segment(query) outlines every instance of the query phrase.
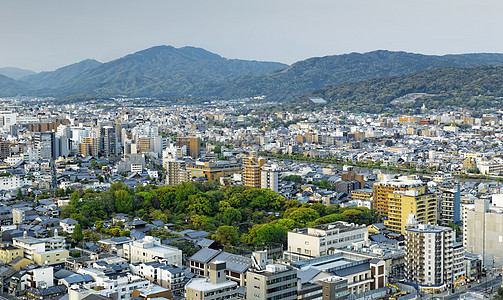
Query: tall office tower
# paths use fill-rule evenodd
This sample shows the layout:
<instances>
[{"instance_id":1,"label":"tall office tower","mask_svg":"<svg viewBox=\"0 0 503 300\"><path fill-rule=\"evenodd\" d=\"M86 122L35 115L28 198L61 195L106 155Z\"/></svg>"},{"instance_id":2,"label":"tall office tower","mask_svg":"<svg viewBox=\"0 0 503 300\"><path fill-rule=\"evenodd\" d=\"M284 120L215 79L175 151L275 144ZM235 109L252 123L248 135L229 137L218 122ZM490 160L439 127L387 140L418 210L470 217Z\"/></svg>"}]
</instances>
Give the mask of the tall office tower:
<instances>
[{"instance_id":1,"label":"tall office tower","mask_svg":"<svg viewBox=\"0 0 503 300\"><path fill-rule=\"evenodd\" d=\"M389 229L403 234L405 230L407 219L410 214L414 214L418 223L436 225L437 215L437 198L435 194L429 192L424 184L424 186L412 187L405 191L397 191L388 193L388 219L384 221L384 225Z\"/></svg>"},{"instance_id":2,"label":"tall office tower","mask_svg":"<svg viewBox=\"0 0 503 300\"><path fill-rule=\"evenodd\" d=\"M58 154L59 152L59 156L66 157L67 157L70 155L71 145L69 137L62 135L64 136L55 137L57 146L59 149Z\"/></svg>"},{"instance_id":3,"label":"tall office tower","mask_svg":"<svg viewBox=\"0 0 503 300\"><path fill-rule=\"evenodd\" d=\"M1 139L0 142L0 159L4 160L5 159L10 156L10 144L7 140L3 139Z\"/></svg>"},{"instance_id":4,"label":"tall office tower","mask_svg":"<svg viewBox=\"0 0 503 300\"><path fill-rule=\"evenodd\" d=\"M200 153L200 139L197 137L177 137L176 142L176 146L180 147L185 146L186 146L188 155L195 159L199 157Z\"/></svg>"},{"instance_id":5,"label":"tall office tower","mask_svg":"<svg viewBox=\"0 0 503 300\"><path fill-rule=\"evenodd\" d=\"M473 208L469 208L465 212L463 228L463 242L467 252L477 254L482 256L482 261L485 267L490 268L503 265L503 202L502 195L493 195L492 203L486 199L476 199Z\"/></svg>"},{"instance_id":6,"label":"tall office tower","mask_svg":"<svg viewBox=\"0 0 503 300\"><path fill-rule=\"evenodd\" d=\"M123 147L123 141L122 126L120 123L116 123L114 127L115 127L116 140L117 152L118 155L123 153L124 152Z\"/></svg>"},{"instance_id":7,"label":"tall office tower","mask_svg":"<svg viewBox=\"0 0 503 300\"><path fill-rule=\"evenodd\" d=\"M449 227L420 224L411 222L405 231L405 263L406 281L426 287L444 288L451 287L455 282L457 278L464 276L463 257L463 247L455 242L455 232Z\"/></svg>"},{"instance_id":8,"label":"tall office tower","mask_svg":"<svg viewBox=\"0 0 503 300\"><path fill-rule=\"evenodd\" d=\"M117 141L115 132L115 128L111 126L104 126L100 128L100 143L102 146L101 150L101 154L106 157L117 154Z\"/></svg>"},{"instance_id":9,"label":"tall office tower","mask_svg":"<svg viewBox=\"0 0 503 300\"><path fill-rule=\"evenodd\" d=\"M389 199L388 194L397 191L405 191L409 189L409 188L423 186L423 181L415 179L410 179L406 176L399 177L398 179L391 179L389 175L382 181L374 183L373 188L373 201L372 205L374 209L378 212L382 219L388 219L389 205L388 207Z\"/></svg>"},{"instance_id":10,"label":"tall office tower","mask_svg":"<svg viewBox=\"0 0 503 300\"><path fill-rule=\"evenodd\" d=\"M41 159L45 159L49 159L48 160L57 158L59 156L57 152L58 152L55 141L55 132L36 132L33 136L35 148L39 150Z\"/></svg>"},{"instance_id":11,"label":"tall office tower","mask_svg":"<svg viewBox=\"0 0 503 300\"><path fill-rule=\"evenodd\" d=\"M171 185L179 185L181 182L190 181L189 173L184 166L186 165L184 161L176 159L169 159L163 162L167 173L166 178L166 184Z\"/></svg>"},{"instance_id":12,"label":"tall office tower","mask_svg":"<svg viewBox=\"0 0 503 300\"><path fill-rule=\"evenodd\" d=\"M441 191L439 207L439 225L446 225L450 223L456 223L461 220L461 216L460 212L461 210L460 191L460 187L458 184L457 188L453 189L443 190Z\"/></svg>"},{"instance_id":13,"label":"tall office tower","mask_svg":"<svg viewBox=\"0 0 503 300\"><path fill-rule=\"evenodd\" d=\"M94 137L83 137L82 136L81 141L78 145L77 150L77 154L81 156L98 156L99 152L99 145L98 138Z\"/></svg>"},{"instance_id":14,"label":"tall office tower","mask_svg":"<svg viewBox=\"0 0 503 300\"><path fill-rule=\"evenodd\" d=\"M166 149L166 138L165 138L161 136L157 136L153 138L153 147L152 152L156 153L157 155L161 156L163 151Z\"/></svg>"},{"instance_id":15,"label":"tall office tower","mask_svg":"<svg viewBox=\"0 0 503 300\"><path fill-rule=\"evenodd\" d=\"M243 171L242 175L244 185L256 188L261 188L261 171L262 167L265 163L265 158L258 158L257 153L255 152L251 152L249 157L243 158Z\"/></svg>"},{"instance_id":16,"label":"tall office tower","mask_svg":"<svg viewBox=\"0 0 503 300\"><path fill-rule=\"evenodd\" d=\"M261 171L261 188L268 188L276 192L278 192L279 189L278 185L278 181L279 173L276 165L273 165L269 166L264 166Z\"/></svg>"}]
</instances>

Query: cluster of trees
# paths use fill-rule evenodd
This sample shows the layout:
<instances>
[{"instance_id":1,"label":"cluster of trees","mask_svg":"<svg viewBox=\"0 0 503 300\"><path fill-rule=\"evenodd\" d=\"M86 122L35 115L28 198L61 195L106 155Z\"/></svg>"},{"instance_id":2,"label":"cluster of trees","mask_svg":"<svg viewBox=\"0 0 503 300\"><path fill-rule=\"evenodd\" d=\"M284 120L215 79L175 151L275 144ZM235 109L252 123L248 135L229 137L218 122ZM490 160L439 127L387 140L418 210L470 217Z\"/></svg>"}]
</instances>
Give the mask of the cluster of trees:
<instances>
[{"instance_id":1,"label":"cluster of trees","mask_svg":"<svg viewBox=\"0 0 503 300\"><path fill-rule=\"evenodd\" d=\"M464 68L448 68L427 70L405 75L379 78L358 82L349 82L327 87L317 91L313 95L320 96L330 101L329 105L345 111L379 113L386 111L416 110L424 104L428 108L437 108L460 107L477 110L498 107L502 107L501 96L503 96L503 66L478 66ZM413 93L424 93L428 94L414 101L397 105L390 104L392 100Z\"/></svg>"},{"instance_id":2,"label":"cluster of trees","mask_svg":"<svg viewBox=\"0 0 503 300\"><path fill-rule=\"evenodd\" d=\"M327 206L320 204L301 203L296 200L287 200L280 195L268 189L259 189L242 186L222 186L215 182L196 183L192 182L185 182L177 186L140 186L135 190L131 190L121 183L114 183L108 192L95 192L88 190L84 192L74 191L70 197L70 204L63 209L61 216L76 219L85 229L94 224L95 232L84 230L83 238L87 240L97 240L100 233L113 236L128 236L130 232L122 229L120 224L111 228L104 228L103 220L109 219L116 213L123 213L140 218L145 221L160 220L166 223L174 223L177 230L188 229L204 230L215 234L211 237L229 249L238 245L255 246L286 242L287 233L290 229L338 221L344 221L362 224L370 224L377 221L377 213L365 208L341 208L335 205ZM163 229L153 230L148 234L165 239L177 237ZM182 246L190 248L190 244Z\"/></svg>"}]
</instances>

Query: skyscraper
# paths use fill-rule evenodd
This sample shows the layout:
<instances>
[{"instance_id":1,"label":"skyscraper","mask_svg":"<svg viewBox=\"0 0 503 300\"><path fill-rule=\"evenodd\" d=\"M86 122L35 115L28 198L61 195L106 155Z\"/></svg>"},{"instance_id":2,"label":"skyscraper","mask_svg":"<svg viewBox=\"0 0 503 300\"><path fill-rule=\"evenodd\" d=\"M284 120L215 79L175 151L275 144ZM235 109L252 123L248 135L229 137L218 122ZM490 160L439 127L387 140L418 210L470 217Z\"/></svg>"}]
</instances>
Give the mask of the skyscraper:
<instances>
[{"instance_id":1,"label":"skyscraper","mask_svg":"<svg viewBox=\"0 0 503 300\"><path fill-rule=\"evenodd\" d=\"M111 126L104 126L100 128L100 145L103 147L99 150L101 150L101 154L106 157L117 154L117 141L116 137L115 128Z\"/></svg>"},{"instance_id":2,"label":"skyscraper","mask_svg":"<svg viewBox=\"0 0 503 300\"><path fill-rule=\"evenodd\" d=\"M36 132L33 136L33 141L35 148L39 150L41 158L49 160L54 159L58 157L58 148L55 142L55 132Z\"/></svg>"},{"instance_id":3,"label":"skyscraper","mask_svg":"<svg viewBox=\"0 0 503 300\"><path fill-rule=\"evenodd\" d=\"M406 253L405 260L405 264L406 280L411 283L417 284L423 287L446 288L452 286L457 278L463 276L464 267L462 254L463 252L463 247L455 242L455 233L451 228L446 227L422 224L418 224L413 221L411 223L412 214L409 220L409 225L405 231L405 249Z\"/></svg>"}]
</instances>

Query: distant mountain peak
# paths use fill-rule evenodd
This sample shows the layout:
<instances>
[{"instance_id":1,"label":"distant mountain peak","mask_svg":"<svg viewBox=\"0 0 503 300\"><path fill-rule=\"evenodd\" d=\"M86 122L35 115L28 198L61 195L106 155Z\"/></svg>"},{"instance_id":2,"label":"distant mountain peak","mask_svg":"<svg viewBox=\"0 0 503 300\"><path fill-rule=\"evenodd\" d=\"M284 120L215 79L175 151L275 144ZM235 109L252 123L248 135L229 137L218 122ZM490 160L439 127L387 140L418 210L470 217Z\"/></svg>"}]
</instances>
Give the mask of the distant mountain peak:
<instances>
[{"instance_id":1,"label":"distant mountain peak","mask_svg":"<svg viewBox=\"0 0 503 300\"><path fill-rule=\"evenodd\" d=\"M0 74L13 79L19 79L25 76L36 74L36 72L29 70L13 67L3 67L5 68L0 68Z\"/></svg>"}]
</instances>

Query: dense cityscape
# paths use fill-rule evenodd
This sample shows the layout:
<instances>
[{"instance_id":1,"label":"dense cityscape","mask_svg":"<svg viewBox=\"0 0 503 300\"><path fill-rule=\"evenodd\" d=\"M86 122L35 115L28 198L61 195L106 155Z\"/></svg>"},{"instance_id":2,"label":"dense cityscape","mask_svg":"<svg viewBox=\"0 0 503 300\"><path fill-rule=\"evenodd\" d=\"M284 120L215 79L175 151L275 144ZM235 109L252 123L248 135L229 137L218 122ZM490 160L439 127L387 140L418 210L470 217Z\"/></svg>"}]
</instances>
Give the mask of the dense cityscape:
<instances>
[{"instance_id":1,"label":"dense cityscape","mask_svg":"<svg viewBox=\"0 0 503 300\"><path fill-rule=\"evenodd\" d=\"M211 101L199 105L165 106L151 99L116 98L106 103L96 101L80 104L51 105L52 98L3 98L0 116L2 138L0 142L2 246L0 250L2 297L87 299L90 295L104 299L143 299L147 298L188 299L355 299L438 297L454 299L466 294L494 295L501 285L503 207L501 111L478 113L462 109L450 111L420 109L414 114L357 114L325 108L326 100L319 98L305 99L316 110L274 113L270 102L243 106L245 100Z\"/></svg>"},{"instance_id":2,"label":"dense cityscape","mask_svg":"<svg viewBox=\"0 0 503 300\"><path fill-rule=\"evenodd\" d=\"M0 300L503 300L503 41L501 37L503 2L499 0L336 0L212 0L88 0L0 1L0 263Z\"/></svg>"}]
</instances>

